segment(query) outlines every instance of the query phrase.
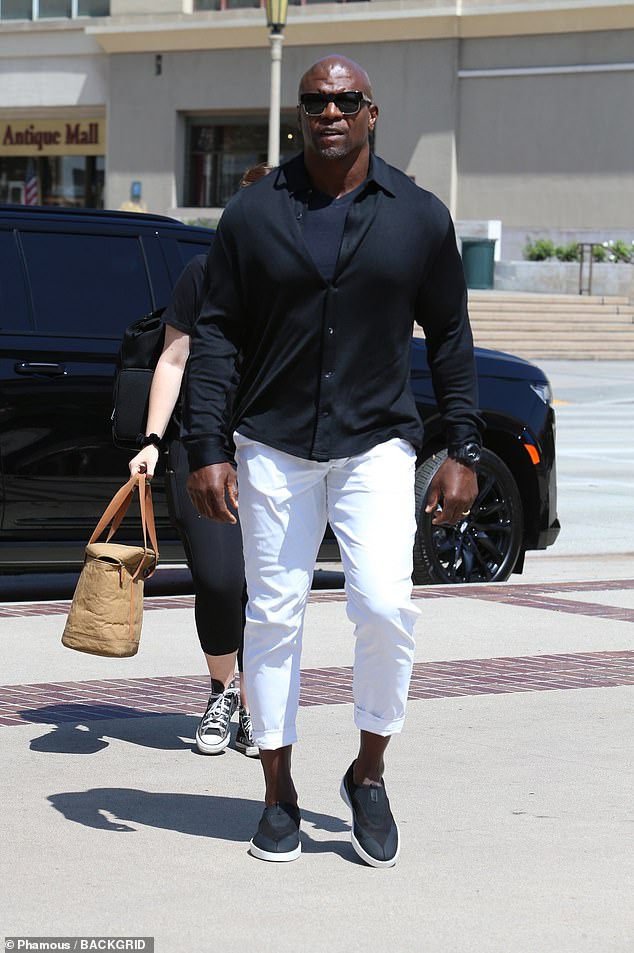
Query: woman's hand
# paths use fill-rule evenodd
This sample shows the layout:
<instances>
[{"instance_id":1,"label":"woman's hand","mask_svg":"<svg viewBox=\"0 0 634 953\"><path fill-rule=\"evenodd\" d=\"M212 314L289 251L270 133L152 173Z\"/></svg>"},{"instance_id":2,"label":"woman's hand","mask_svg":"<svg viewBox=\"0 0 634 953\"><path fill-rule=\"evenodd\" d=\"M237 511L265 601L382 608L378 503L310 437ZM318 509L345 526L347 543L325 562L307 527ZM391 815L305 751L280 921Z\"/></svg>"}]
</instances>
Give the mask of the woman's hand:
<instances>
[{"instance_id":1,"label":"woman's hand","mask_svg":"<svg viewBox=\"0 0 634 953\"><path fill-rule=\"evenodd\" d=\"M129 463L130 475L138 473L146 472L148 478L152 478L158 461L160 452L156 446L148 445L139 452Z\"/></svg>"}]
</instances>

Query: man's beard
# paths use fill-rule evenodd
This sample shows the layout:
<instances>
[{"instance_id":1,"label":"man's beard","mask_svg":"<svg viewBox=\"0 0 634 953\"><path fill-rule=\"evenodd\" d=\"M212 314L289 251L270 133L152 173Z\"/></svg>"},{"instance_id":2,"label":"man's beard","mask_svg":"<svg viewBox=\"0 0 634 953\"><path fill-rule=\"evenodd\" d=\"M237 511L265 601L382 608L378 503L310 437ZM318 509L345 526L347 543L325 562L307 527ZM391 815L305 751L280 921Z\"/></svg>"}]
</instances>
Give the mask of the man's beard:
<instances>
[{"instance_id":1,"label":"man's beard","mask_svg":"<svg viewBox=\"0 0 634 953\"><path fill-rule=\"evenodd\" d=\"M349 155L352 150L348 142L325 146L319 143L316 150L319 156L326 159L340 159Z\"/></svg>"}]
</instances>

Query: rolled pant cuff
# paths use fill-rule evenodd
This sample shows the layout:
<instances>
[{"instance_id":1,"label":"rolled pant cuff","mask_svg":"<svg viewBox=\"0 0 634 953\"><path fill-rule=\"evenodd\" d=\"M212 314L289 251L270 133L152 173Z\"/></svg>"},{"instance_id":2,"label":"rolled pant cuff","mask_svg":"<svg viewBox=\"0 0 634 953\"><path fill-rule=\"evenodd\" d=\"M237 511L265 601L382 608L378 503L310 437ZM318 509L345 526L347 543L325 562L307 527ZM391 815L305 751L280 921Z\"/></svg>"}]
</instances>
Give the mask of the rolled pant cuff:
<instances>
[{"instance_id":1,"label":"rolled pant cuff","mask_svg":"<svg viewBox=\"0 0 634 953\"><path fill-rule=\"evenodd\" d=\"M258 748L265 750L275 750L286 746L295 744L297 741L297 733L295 729L283 729L281 730L272 730L261 732L253 732L253 739Z\"/></svg>"},{"instance_id":2,"label":"rolled pant cuff","mask_svg":"<svg viewBox=\"0 0 634 953\"><path fill-rule=\"evenodd\" d=\"M374 734L385 737L400 733L402 730L404 722L404 716L390 721L386 721L375 716L355 706L354 711L354 720L356 727L360 730L367 731Z\"/></svg>"}]
</instances>

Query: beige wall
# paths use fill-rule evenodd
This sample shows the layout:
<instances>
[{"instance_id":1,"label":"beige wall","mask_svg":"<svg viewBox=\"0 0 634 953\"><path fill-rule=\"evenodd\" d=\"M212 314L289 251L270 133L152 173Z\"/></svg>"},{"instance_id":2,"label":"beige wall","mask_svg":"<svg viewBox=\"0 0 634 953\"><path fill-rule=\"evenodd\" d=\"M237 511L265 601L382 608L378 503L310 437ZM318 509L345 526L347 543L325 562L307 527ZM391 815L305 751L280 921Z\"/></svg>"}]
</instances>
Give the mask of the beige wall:
<instances>
[{"instance_id":1,"label":"beige wall","mask_svg":"<svg viewBox=\"0 0 634 953\"><path fill-rule=\"evenodd\" d=\"M183 170L185 149L183 116L187 113L221 111L232 116L249 105L250 111L261 109L265 120L268 98L268 51L224 51L162 54L162 75L155 75L155 57L151 54L117 55L112 57L109 121L109 147L106 203L115 208L129 196L130 180L141 179L143 184L143 199L149 210L162 212L183 203Z\"/></svg>"},{"instance_id":2,"label":"beige wall","mask_svg":"<svg viewBox=\"0 0 634 953\"><path fill-rule=\"evenodd\" d=\"M108 95L108 58L103 54L96 56L45 57L29 60L6 58L0 60L0 111L7 110L42 108L76 105L84 106L95 105L104 106Z\"/></svg>"},{"instance_id":3,"label":"beige wall","mask_svg":"<svg viewBox=\"0 0 634 953\"><path fill-rule=\"evenodd\" d=\"M593 227L634 228L634 40L634 31L540 38L462 43L457 131L458 153L458 182L457 211L460 218L500 218L506 227ZM504 68L519 69L526 66L547 71L542 75L509 75ZM485 69L495 74L479 76L472 71Z\"/></svg>"},{"instance_id":4,"label":"beige wall","mask_svg":"<svg viewBox=\"0 0 634 953\"><path fill-rule=\"evenodd\" d=\"M94 39L85 35L83 28L74 24L63 28L56 20L54 26L38 24L23 24L13 27L11 21L0 24L0 112L26 110L25 115L30 115L32 110L74 106L99 106L102 112L108 97L108 57Z\"/></svg>"},{"instance_id":5,"label":"beige wall","mask_svg":"<svg viewBox=\"0 0 634 953\"><path fill-rule=\"evenodd\" d=\"M284 48L282 104L286 109L295 106L297 78L314 59L333 49L354 57L369 70L381 112L377 129L377 152L440 196L460 219L501 219L505 228L634 228L634 68L594 72L557 72L563 68L604 67L625 62L626 51L634 49L634 31L623 33L489 40L441 40ZM268 115L269 57L267 49L163 53L161 76L155 76L153 54L121 54L111 57L108 180L108 202L115 206L126 197L131 179L142 178L147 206L160 212L183 204L184 114L197 111L222 112L230 115L246 109ZM504 70L528 67L554 70L546 75L507 75ZM503 71L500 75L473 76L475 70Z\"/></svg>"},{"instance_id":6,"label":"beige wall","mask_svg":"<svg viewBox=\"0 0 634 953\"><path fill-rule=\"evenodd\" d=\"M335 50L359 60L370 71L381 112L377 129L377 152L438 194L461 220L501 220L506 230L590 229L634 229L634 4L617 1L555 0L536 9L516 0L397 0L377 3L313 4L291 8L283 53L282 106L295 107L297 78L315 58ZM192 112L268 114L270 64L267 36L261 9L188 15L188 0L113 0L113 17L86 23L0 24L0 116L64 115L69 108L90 115L106 112L108 128L107 204L116 207L129 197L130 181L141 179L146 207L156 211L172 209L184 202L185 116ZM155 55L162 54L162 74L156 76Z\"/></svg>"},{"instance_id":7,"label":"beige wall","mask_svg":"<svg viewBox=\"0 0 634 953\"><path fill-rule=\"evenodd\" d=\"M546 223L551 227L599 226L634 227L634 71L626 76L612 74L465 80L460 94L457 210L460 218L500 218L506 226L536 227Z\"/></svg>"},{"instance_id":8,"label":"beige wall","mask_svg":"<svg viewBox=\"0 0 634 953\"><path fill-rule=\"evenodd\" d=\"M192 0L110 0L110 10L113 17L123 16L154 15L181 13L192 13L194 4Z\"/></svg>"},{"instance_id":9,"label":"beige wall","mask_svg":"<svg viewBox=\"0 0 634 953\"><path fill-rule=\"evenodd\" d=\"M152 210L161 211L183 203L183 160L185 147L181 117L188 112L221 112L231 116L243 111L261 111L265 122L268 116L269 76L270 63L268 50L245 50L162 54L162 75L156 76L153 54L117 55L111 58L111 105L109 113L108 203L115 207L128 195L130 179L143 178L143 199ZM370 72L380 113L377 129L377 151L389 161L415 176L417 182L435 192L445 201L450 202L456 87L456 50L454 41L443 40L439 42L340 46L336 49L359 60ZM297 81L309 64L333 48L303 47L283 50L282 107L293 109L297 101Z\"/></svg>"}]
</instances>

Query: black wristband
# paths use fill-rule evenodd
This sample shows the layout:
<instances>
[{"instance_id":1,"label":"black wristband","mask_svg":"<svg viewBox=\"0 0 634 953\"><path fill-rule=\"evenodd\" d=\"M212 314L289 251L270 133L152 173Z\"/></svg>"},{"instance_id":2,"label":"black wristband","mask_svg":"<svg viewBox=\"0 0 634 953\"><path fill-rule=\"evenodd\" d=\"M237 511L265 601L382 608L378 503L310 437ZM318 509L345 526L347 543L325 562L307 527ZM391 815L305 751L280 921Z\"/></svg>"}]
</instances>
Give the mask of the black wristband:
<instances>
[{"instance_id":1,"label":"black wristband","mask_svg":"<svg viewBox=\"0 0 634 953\"><path fill-rule=\"evenodd\" d=\"M164 452L168 449L165 441L160 438L155 432L147 435L140 433L136 440L137 448L142 449L150 445L155 446L160 452Z\"/></svg>"}]
</instances>

